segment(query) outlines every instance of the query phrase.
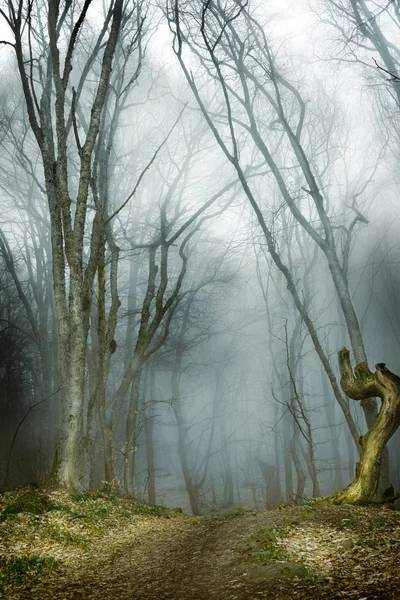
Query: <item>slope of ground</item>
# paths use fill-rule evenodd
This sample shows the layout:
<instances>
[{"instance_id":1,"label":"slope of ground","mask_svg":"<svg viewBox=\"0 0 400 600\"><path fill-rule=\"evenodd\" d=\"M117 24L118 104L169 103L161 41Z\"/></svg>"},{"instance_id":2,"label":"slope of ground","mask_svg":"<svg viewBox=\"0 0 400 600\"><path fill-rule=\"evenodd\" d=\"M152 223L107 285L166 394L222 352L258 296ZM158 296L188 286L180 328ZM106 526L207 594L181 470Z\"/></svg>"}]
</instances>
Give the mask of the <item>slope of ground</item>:
<instances>
[{"instance_id":1,"label":"slope of ground","mask_svg":"<svg viewBox=\"0 0 400 600\"><path fill-rule=\"evenodd\" d=\"M314 504L258 513L237 509L220 516L190 517L179 512L140 504L100 493L72 497L62 492L40 493L21 490L1 496L0 505L0 594L9 600L25 599L40 600L112 600L269 600L353 598L357 600L399 600L400 593L400 511L384 507L338 507Z\"/></svg>"}]
</instances>

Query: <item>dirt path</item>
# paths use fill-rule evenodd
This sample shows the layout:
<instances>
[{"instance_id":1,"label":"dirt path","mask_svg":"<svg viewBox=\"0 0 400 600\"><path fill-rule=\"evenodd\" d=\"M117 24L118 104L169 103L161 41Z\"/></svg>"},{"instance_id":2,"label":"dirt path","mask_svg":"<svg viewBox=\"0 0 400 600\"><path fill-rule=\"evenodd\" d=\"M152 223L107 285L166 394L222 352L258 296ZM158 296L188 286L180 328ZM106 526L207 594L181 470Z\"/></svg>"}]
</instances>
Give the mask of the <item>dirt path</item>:
<instances>
[{"instance_id":1,"label":"dirt path","mask_svg":"<svg viewBox=\"0 0 400 600\"><path fill-rule=\"evenodd\" d=\"M268 513L243 513L230 518L216 517L197 518L178 515L170 518L142 517L121 532L114 532L102 539L100 546L78 562L73 561L29 597L33 600L237 600L271 600L356 598L388 600L400 598L399 578L387 577L388 564L392 561L399 574L400 569L398 545L394 556L392 547L388 549L389 556L376 563L375 571L381 567L376 580L368 583L364 572L357 582L357 567L361 559L357 547L342 547L337 540L347 540L348 534L342 530L342 521L346 513L325 514L317 523L306 523L306 527L293 526L308 535L319 527L321 540L320 549L316 545L316 554L320 551L330 565L335 557L338 564L327 578L310 571L311 577L306 579L256 579L253 566L261 564L248 552L259 531L266 532L270 526L275 531L292 523L297 523L299 508L292 511L276 511ZM293 536L287 539L294 544L298 534L293 528ZM330 550L329 542L334 544ZM339 536L335 541L333 535Z\"/></svg>"},{"instance_id":2,"label":"dirt path","mask_svg":"<svg viewBox=\"0 0 400 600\"><path fill-rule=\"evenodd\" d=\"M230 599L249 597L238 594L238 590L247 583L248 576L243 576L244 569L241 565L238 554L232 548L232 539L238 541L241 535L248 535L248 519L225 519L210 517L196 519L187 517L140 519L140 524L134 524L118 535L114 534L102 542L101 554L89 557L77 565L72 565L54 580L51 586L37 594L38 598L94 599L141 600L177 600Z\"/></svg>"}]
</instances>

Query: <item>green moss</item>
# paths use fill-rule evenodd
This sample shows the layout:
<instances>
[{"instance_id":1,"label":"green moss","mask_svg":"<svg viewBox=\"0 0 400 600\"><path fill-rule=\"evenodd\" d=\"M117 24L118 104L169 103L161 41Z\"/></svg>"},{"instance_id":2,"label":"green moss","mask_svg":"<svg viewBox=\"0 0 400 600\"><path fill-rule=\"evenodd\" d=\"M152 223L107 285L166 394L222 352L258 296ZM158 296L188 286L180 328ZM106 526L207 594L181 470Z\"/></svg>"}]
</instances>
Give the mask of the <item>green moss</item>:
<instances>
[{"instance_id":1,"label":"green moss","mask_svg":"<svg viewBox=\"0 0 400 600\"><path fill-rule=\"evenodd\" d=\"M52 539L60 544L64 546L72 546L84 548L87 548L88 544L88 541L78 533L76 533L70 530L63 529L57 526L55 527L48 526L47 531L47 535Z\"/></svg>"},{"instance_id":2,"label":"green moss","mask_svg":"<svg viewBox=\"0 0 400 600\"><path fill-rule=\"evenodd\" d=\"M229 519L235 517L240 516L246 513L253 512L242 507L236 507L223 513L221 517Z\"/></svg>"},{"instance_id":3,"label":"green moss","mask_svg":"<svg viewBox=\"0 0 400 600\"><path fill-rule=\"evenodd\" d=\"M25 512L37 515L41 515L50 510L51 503L47 495L32 492L28 492L18 497L16 500L7 505L0 516L0 520L4 520L9 516Z\"/></svg>"},{"instance_id":4,"label":"green moss","mask_svg":"<svg viewBox=\"0 0 400 600\"><path fill-rule=\"evenodd\" d=\"M48 511L58 511L62 512L69 513L70 511L66 506L59 504L50 504Z\"/></svg>"},{"instance_id":5,"label":"green moss","mask_svg":"<svg viewBox=\"0 0 400 600\"><path fill-rule=\"evenodd\" d=\"M85 502L85 500L87 500L88 495L83 492L77 493L76 492L72 492L70 495L71 499L75 502Z\"/></svg>"},{"instance_id":6,"label":"green moss","mask_svg":"<svg viewBox=\"0 0 400 600\"><path fill-rule=\"evenodd\" d=\"M250 554L255 559L263 563L271 560L275 561L288 560L288 553L277 543L278 537L285 537L290 534L287 529L260 529L257 533L252 536L251 540L247 546L237 548L237 551L243 554Z\"/></svg>"},{"instance_id":7,"label":"green moss","mask_svg":"<svg viewBox=\"0 0 400 600\"><path fill-rule=\"evenodd\" d=\"M59 567L59 562L52 558L45 558L35 555L22 555L17 557L0 557L0 592L4 592L6 586L16 583L21 583L27 579L31 583L42 575Z\"/></svg>"},{"instance_id":8,"label":"green moss","mask_svg":"<svg viewBox=\"0 0 400 600\"><path fill-rule=\"evenodd\" d=\"M134 506L133 512L136 514L151 515L156 515L161 516L170 511L166 508L162 506L158 505L153 505L145 503L139 503ZM181 509L172 509L173 511L180 510L182 513Z\"/></svg>"},{"instance_id":9,"label":"green moss","mask_svg":"<svg viewBox=\"0 0 400 600\"><path fill-rule=\"evenodd\" d=\"M357 374L357 376L361 381L366 382L369 378L369 374L363 370L361 369L360 369Z\"/></svg>"}]
</instances>

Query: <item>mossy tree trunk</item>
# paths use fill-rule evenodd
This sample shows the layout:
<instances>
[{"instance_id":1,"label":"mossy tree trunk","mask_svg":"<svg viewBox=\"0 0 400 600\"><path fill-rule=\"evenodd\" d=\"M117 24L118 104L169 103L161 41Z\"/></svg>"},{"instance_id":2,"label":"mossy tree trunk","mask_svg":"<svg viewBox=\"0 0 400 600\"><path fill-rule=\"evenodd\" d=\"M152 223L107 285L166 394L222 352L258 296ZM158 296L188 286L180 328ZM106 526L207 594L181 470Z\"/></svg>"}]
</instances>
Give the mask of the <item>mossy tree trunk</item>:
<instances>
[{"instance_id":1,"label":"mossy tree trunk","mask_svg":"<svg viewBox=\"0 0 400 600\"><path fill-rule=\"evenodd\" d=\"M343 490L332 497L333 502L337 504L350 503L364 503L372 500L377 490L379 480L381 457L387 443L400 425L400 378L386 368L384 363L377 364L375 373L371 372L366 363L362 362L355 367L354 373L350 362L349 351L344 347L339 353L339 361L342 388L346 395L355 400L361 400L373 397L379 397L382 401L379 413L366 434L360 438L361 453L360 460L357 464L355 480Z\"/></svg>"}]
</instances>

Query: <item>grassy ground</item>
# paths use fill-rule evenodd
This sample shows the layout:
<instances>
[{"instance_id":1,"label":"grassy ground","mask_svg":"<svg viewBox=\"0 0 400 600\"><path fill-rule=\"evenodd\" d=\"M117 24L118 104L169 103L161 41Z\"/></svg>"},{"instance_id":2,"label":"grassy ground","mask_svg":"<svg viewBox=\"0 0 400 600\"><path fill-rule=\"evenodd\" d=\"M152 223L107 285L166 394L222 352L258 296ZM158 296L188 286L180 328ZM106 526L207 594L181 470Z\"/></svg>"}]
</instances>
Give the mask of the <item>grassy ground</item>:
<instances>
[{"instance_id":1,"label":"grassy ground","mask_svg":"<svg viewBox=\"0 0 400 600\"><path fill-rule=\"evenodd\" d=\"M129 499L120 498L112 493L96 492L69 494L64 491L51 491L26 488L19 488L0 494L0 593L5 597L24 597L51 573L57 572L60 568L88 555L96 547L96 543L104 541L109 533L120 529L144 515L170 514L167 509L157 506L152 506Z\"/></svg>"},{"instance_id":2,"label":"grassy ground","mask_svg":"<svg viewBox=\"0 0 400 600\"><path fill-rule=\"evenodd\" d=\"M394 600L400 598L400 511L386 507L339 507L313 503L271 511L258 512L236 509L219 516L190 517L178 511L144 504L103 491L72 495L62 491L20 489L0 494L0 597L10 600L106 599L133 600L253 600L257 598L273 600L340 598Z\"/></svg>"}]
</instances>

